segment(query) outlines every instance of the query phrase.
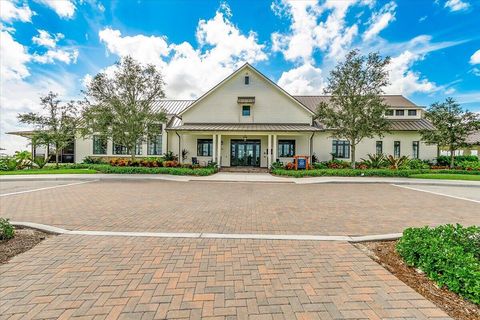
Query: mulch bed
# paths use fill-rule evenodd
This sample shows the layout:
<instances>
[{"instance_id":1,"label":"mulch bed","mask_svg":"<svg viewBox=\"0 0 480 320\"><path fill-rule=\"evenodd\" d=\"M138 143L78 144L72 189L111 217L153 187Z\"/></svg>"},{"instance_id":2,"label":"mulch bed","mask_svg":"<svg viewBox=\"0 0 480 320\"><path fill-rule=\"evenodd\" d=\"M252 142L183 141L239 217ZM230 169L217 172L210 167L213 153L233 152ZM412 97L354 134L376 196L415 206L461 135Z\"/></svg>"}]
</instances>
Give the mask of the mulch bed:
<instances>
[{"instance_id":1,"label":"mulch bed","mask_svg":"<svg viewBox=\"0 0 480 320\"><path fill-rule=\"evenodd\" d=\"M476 320L480 319L480 306L465 300L461 297L445 288L440 288L417 269L407 266L395 250L396 241L380 241L376 242L372 242L356 243L357 248L367 253L373 260L377 262L406 284L436 305L454 319L467 320Z\"/></svg>"},{"instance_id":2,"label":"mulch bed","mask_svg":"<svg viewBox=\"0 0 480 320\"><path fill-rule=\"evenodd\" d=\"M24 252L29 250L42 241L51 235L44 233L40 231L29 229L16 229L14 238L6 241L0 241L0 264L7 263L8 260L17 255Z\"/></svg>"}]
</instances>

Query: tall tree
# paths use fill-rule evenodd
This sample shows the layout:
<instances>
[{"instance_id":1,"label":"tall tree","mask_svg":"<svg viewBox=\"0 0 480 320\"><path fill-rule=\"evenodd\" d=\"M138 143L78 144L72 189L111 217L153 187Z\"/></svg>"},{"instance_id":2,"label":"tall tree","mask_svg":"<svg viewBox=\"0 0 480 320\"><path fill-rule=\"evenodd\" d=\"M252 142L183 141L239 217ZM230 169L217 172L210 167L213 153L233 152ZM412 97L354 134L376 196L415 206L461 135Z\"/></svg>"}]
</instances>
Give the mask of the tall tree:
<instances>
[{"instance_id":1,"label":"tall tree","mask_svg":"<svg viewBox=\"0 0 480 320\"><path fill-rule=\"evenodd\" d=\"M111 138L115 143L126 147L130 153L132 160L135 159L135 148L137 144L147 138L151 138L161 133L162 123L166 121L165 113L154 109L154 101L164 97L164 84L162 74L152 65L143 65L128 56L117 62L113 77L103 72L96 75L87 87L82 115L83 122L81 132L82 136L89 136L96 133L104 138Z\"/></svg>"},{"instance_id":2,"label":"tall tree","mask_svg":"<svg viewBox=\"0 0 480 320\"><path fill-rule=\"evenodd\" d=\"M447 147L450 152L450 167L453 168L454 164L454 151L467 145L467 139L470 134L480 128L480 114L463 110L459 104L454 99L449 97L442 103L437 102L432 104L427 110L425 114L426 119L430 120L436 130L423 130L420 132L422 136L422 140L429 144L436 144L440 147Z\"/></svg>"},{"instance_id":3,"label":"tall tree","mask_svg":"<svg viewBox=\"0 0 480 320\"><path fill-rule=\"evenodd\" d=\"M57 168L61 151L73 141L78 122L77 108L75 103L71 101L66 104L62 104L58 97L58 93L49 92L47 95L40 98L41 104L45 113L33 113L33 112L17 115L20 122L34 126L34 133L32 139L32 144L53 145L55 149L55 161Z\"/></svg>"},{"instance_id":4,"label":"tall tree","mask_svg":"<svg viewBox=\"0 0 480 320\"><path fill-rule=\"evenodd\" d=\"M377 53L371 53L366 56L361 56L358 50L352 50L346 56L345 60L337 65L330 73L327 86L324 90L325 94L331 95L330 101L320 103L317 110L317 117L327 128L332 130L331 137L348 140L351 148L351 166L355 169L356 147L364 138L372 138L376 136L382 136L384 132L388 131L388 122L384 116L387 106L381 96L384 87L389 84L387 67L390 62L390 57L383 58Z\"/></svg>"}]
</instances>

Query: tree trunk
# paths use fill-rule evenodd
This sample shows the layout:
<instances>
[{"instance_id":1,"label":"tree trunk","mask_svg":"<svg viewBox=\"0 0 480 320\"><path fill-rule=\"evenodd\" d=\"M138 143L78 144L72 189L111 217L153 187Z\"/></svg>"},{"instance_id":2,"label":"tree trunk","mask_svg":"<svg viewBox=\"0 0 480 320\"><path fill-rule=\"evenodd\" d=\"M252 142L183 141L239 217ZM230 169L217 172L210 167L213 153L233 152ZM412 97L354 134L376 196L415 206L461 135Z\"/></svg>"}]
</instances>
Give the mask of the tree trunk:
<instances>
[{"instance_id":1,"label":"tree trunk","mask_svg":"<svg viewBox=\"0 0 480 320\"><path fill-rule=\"evenodd\" d=\"M56 168L60 167L59 166L59 151L58 144L55 144L55 158Z\"/></svg>"},{"instance_id":2,"label":"tree trunk","mask_svg":"<svg viewBox=\"0 0 480 320\"><path fill-rule=\"evenodd\" d=\"M455 151L453 146L450 146L450 169L453 169L454 165L454 151Z\"/></svg>"},{"instance_id":3,"label":"tree trunk","mask_svg":"<svg viewBox=\"0 0 480 320\"><path fill-rule=\"evenodd\" d=\"M356 168L356 162L355 164L356 156L356 146L357 145L351 144L351 168L354 169Z\"/></svg>"}]
</instances>

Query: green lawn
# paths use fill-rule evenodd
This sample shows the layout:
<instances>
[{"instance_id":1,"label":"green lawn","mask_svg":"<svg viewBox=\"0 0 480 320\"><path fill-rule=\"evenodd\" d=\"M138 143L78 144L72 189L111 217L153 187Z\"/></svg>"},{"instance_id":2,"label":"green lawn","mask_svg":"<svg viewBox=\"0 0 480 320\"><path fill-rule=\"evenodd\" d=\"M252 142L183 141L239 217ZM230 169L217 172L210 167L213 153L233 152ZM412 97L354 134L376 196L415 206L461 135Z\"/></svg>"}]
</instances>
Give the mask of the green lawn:
<instances>
[{"instance_id":1,"label":"green lawn","mask_svg":"<svg viewBox=\"0 0 480 320\"><path fill-rule=\"evenodd\" d=\"M417 174L409 176L410 178L431 179L438 179L457 180L465 180L476 181L480 181L480 175L473 175L453 174L430 174L426 173L428 174Z\"/></svg>"},{"instance_id":2,"label":"green lawn","mask_svg":"<svg viewBox=\"0 0 480 320\"><path fill-rule=\"evenodd\" d=\"M71 169L65 168L53 169L49 168L47 169L29 169L25 170L5 171L0 171L0 175L19 175L40 174L93 174L97 172L96 170L90 169Z\"/></svg>"}]
</instances>

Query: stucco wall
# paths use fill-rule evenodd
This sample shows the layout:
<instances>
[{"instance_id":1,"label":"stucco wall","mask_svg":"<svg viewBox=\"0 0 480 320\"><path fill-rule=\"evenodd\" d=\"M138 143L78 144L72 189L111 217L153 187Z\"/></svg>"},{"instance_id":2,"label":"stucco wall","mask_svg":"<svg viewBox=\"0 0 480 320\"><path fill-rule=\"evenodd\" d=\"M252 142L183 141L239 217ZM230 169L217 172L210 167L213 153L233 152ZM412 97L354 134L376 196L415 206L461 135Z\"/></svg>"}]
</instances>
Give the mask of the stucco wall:
<instances>
[{"instance_id":1,"label":"stucco wall","mask_svg":"<svg viewBox=\"0 0 480 320\"><path fill-rule=\"evenodd\" d=\"M376 151L376 141L383 141L383 153L387 155L393 155L394 149L394 141L400 141L400 151L402 156L404 155L413 158L413 149L412 145L413 141L420 141L419 155L420 159L431 160L437 156L437 147L433 145L427 145L421 141L420 134L417 132L405 132L400 131L396 132L393 132L381 138L367 139L364 140L357 145L356 156L357 162L362 158L366 158L369 153L374 154ZM317 157L321 161L331 160L332 144L333 137L332 139L329 133L325 132L317 133L316 132L313 143L313 149Z\"/></svg>"},{"instance_id":2,"label":"stucco wall","mask_svg":"<svg viewBox=\"0 0 480 320\"><path fill-rule=\"evenodd\" d=\"M221 86L207 96L197 104L183 113L182 118L184 123L296 123L311 123L311 114L269 82L247 68L230 79ZM237 104L237 98L244 96L255 96L255 102L251 107L251 117L242 117L242 104ZM249 75L250 79L250 83L245 86L244 79L245 75Z\"/></svg>"}]
</instances>

